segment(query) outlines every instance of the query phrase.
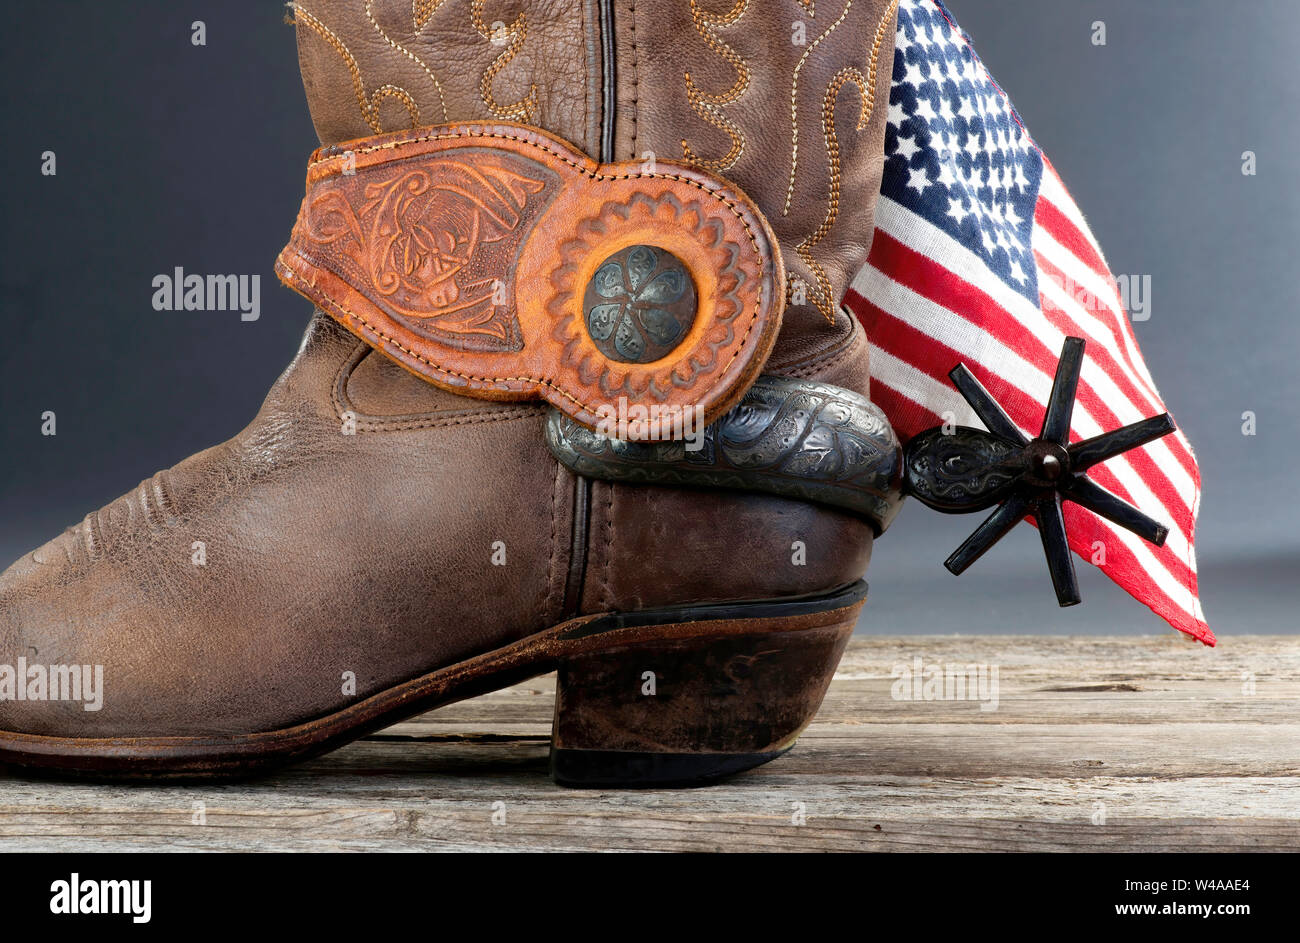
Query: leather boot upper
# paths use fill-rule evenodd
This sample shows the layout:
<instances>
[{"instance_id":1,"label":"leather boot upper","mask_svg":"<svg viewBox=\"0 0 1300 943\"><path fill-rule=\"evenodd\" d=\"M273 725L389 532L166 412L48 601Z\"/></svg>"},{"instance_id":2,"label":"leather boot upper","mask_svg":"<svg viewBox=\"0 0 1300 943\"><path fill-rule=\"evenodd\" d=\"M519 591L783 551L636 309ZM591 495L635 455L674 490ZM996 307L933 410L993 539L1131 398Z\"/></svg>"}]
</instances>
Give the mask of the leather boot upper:
<instances>
[{"instance_id":1,"label":"leather boot upper","mask_svg":"<svg viewBox=\"0 0 1300 943\"><path fill-rule=\"evenodd\" d=\"M349 0L304 0L293 5L304 83L312 116L322 142L331 143L428 124L495 119L530 124L560 136L601 161L679 159L737 183L762 209L780 240L790 288L784 326L768 369L781 374L805 370L838 356L851 337L852 319L838 307L850 280L868 256L884 158L883 146L892 62L896 0L443 0L354 3Z\"/></svg>"},{"instance_id":2,"label":"leather boot upper","mask_svg":"<svg viewBox=\"0 0 1300 943\"><path fill-rule=\"evenodd\" d=\"M819 593L860 578L870 558L873 530L859 517L808 502L736 491L624 485L578 480L552 458L543 441L544 406L464 398L424 383L317 313L299 352L247 430L160 473L0 574L0 661L104 666L103 709L89 713L77 702L1 702L0 730L68 737L221 735L274 729L321 716L385 688L584 613ZM879 0L844 4L735 2L728 12L710 13L702 3L422 0L385 3L309 0L294 6L304 81L316 126L325 142L448 120L494 118L538 125L593 154L696 156L753 194L777 231L787 266L812 286L829 283L830 312L812 295L790 306L770 369L867 392L867 338L837 307L849 275L866 254L879 169L886 76L877 77L874 106L858 130L865 95L857 73L890 51L873 40L890 8ZM797 130L798 164L789 212L784 211ZM806 24L805 45L790 42L795 20ZM833 204L838 219L813 242Z\"/></svg>"},{"instance_id":3,"label":"leather boot upper","mask_svg":"<svg viewBox=\"0 0 1300 943\"><path fill-rule=\"evenodd\" d=\"M105 666L103 707L89 713L76 701L0 701L0 729L66 737L212 735L273 729L317 717L407 679L548 627L576 613L809 593L854 580L867 565L871 528L856 517L796 501L737 493L596 486L583 508L575 507L575 479L549 455L543 440L544 406L477 401L445 393L414 378L319 314L309 329L300 353L271 391L256 419L238 436L158 474L11 566L0 578L0 663ZM806 541L809 566L790 566L793 541ZM575 512L591 514L575 549Z\"/></svg>"}]
</instances>

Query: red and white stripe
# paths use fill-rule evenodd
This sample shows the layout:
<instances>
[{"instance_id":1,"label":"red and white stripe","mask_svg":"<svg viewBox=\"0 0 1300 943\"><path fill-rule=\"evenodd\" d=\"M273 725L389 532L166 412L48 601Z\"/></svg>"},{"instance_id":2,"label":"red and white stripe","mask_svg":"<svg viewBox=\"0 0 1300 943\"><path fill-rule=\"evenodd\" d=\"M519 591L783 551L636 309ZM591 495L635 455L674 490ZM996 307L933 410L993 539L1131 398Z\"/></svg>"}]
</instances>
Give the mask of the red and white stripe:
<instances>
[{"instance_id":1,"label":"red and white stripe","mask_svg":"<svg viewBox=\"0 0 1300 943\"><path fill-rule=\"evenodd\" d=\"M1038 267L1039 306L999 280L974 253L909 210L882 196L876 208L876 233L868 262L856 277L844 303L866 326L873 345L871 360L872 398L883 408L904 440L953 416L958 424L981 426L948 380L948 370L964 361L1027 435L1038 433L1063 343L1068 334L1086 338L1087 348L1073 420L1072 440L1087 438L1165 411L1099 246L1047 158L1035 214L1032 247ZM1193 537L1200 494L1200 474L1190 446L1181 431L1109 461L1088 472L1095 481L1171 527L1161 549L1069 502L1065 514L1071 547L1089 561L1099 540L1105 547L1105 573L1176 628L1212 645L1215 641L1199 604Z\"/></svg>"}]
</instances>

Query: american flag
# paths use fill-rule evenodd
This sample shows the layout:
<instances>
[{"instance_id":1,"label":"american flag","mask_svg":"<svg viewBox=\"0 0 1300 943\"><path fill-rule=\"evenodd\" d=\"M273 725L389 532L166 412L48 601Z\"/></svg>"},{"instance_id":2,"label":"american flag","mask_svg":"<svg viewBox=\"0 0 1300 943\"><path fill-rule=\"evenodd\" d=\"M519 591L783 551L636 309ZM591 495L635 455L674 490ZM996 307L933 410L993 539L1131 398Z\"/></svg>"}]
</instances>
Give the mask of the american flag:
<instances>
[{"instance_id":1,"label":"american flag","mask_svg":"<svg viewBox=\"0 0 1300 943\"><path fill-rule=\"evenodd\" d=\"M939 0L900 0L886 138L886 160L872 249L844 302L865 326L874 346L871 357L872 398L885 410L903 440L943 422L982 427L946 376L951 367L964 362L1030 437L1039 430L1065 336L1081 336L1088 342L1070 438L1075 442L1166 411L1142 357L1114 280L1097 242L1053 167L1026 131L1016 110L975 54L969 40ZM1176 628L1212 646L1215 641L1199 604L1193 534L1200 493L1200 473L1187 439L1180 431L1089 470L1093 480L1171 527L1160 549L1074 504L1064 505L1070 546Z\"/></svg>"}]
</instances>

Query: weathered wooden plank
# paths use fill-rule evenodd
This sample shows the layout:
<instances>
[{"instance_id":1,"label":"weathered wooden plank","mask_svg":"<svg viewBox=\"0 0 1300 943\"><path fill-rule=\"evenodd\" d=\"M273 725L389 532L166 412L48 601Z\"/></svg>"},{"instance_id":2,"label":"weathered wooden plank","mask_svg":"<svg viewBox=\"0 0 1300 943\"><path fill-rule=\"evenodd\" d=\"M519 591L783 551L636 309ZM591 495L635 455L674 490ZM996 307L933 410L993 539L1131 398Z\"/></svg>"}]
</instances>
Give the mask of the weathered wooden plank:
<instances>
[{"instance_id":1,"label":"weathered wooden plank","mask_svg":"<svg viewBox=\"0 0 1300 943\"><path fill-rule=\"evenodd\" d=\"M1146 638L929 636L906 638L855 637L846 653L818 720L823 723L843 718L852 722L1131 723L1187 721L1285 723L1300 720L1300 637L1247 636L1229 639L1213 650L1171 635ZM554 680L547 676L471 702L450 706L394 728L390 732L415 733L429 726L445 732L548 733ZM894 701L890 696L894 665L911 667L914 656L928 665L998 665L1000 696L997 711L985 711L974 701Z\"/></svg>"},{"instance_id":2,"label":"weathered wooden plank","mask_svg":"<svg viewBox=\"0 0 1300 943\"><path fill-rule=\"evenodd\" d=\"M1103 723L1134 724L1194 722L1292 723L1300 719L1300 682L1257 680L1254 694L1244 694L1241 681L1132 679L1086 690L1061 690L1065 687L1084 688L1089 682L1075 681L1024 682L1000 672L1000 691L996 710L984 710L977 701L896 701L891 698L889 679L839 679L831 687L818 719L820 723L952 723L1023 724ZM390 728L387 733L408 735L492 733L510 735L549 735L552 688L535 696L535 703L497 702L484 698L447 708Z\"/></svg>"},{"instance_id":3,"label":"weathered wooden plank","mask_svg":"<svg viewBox=\"0 0 1300 943\"><path fill-rule=\"evenodd\" d=\"M1133 845L1160 850L1300 849L1300 821L1294 816L1293 781L1276 778L1211 778L1178 782L1116 780L1106 777L1047 781L1010 778L986 781L876 777L863 781L810 782L802 774L753 775L745 785L722 789L631 793L573 792L516 777L491 777L486 787L463 778L421 780L429 799L411 782L389 794L361 788L346 777L336 784L342 795L307 797L284 781L262 793L207 796L207 825L191 825L190 793L153 790L129 804L114 795L63 810L46 802L0 814L0 842L8 851L23 847L61 848L172 847L178 849L272 849L515 850L519 849L702 850L716 849L915 850L982 848L997 850L1108 849ZM81 813L56 825L52 815ZM503 811L505 820L494 825L493 814ZM364 807L349 806L364 797Z\"/></svg>"},{"instance_id":4,"label":"weathered wooden plank","mask_svg":"<svg viewBox=\"0 0 1300 943\"><path fill-rule=\"evenodd\" d=\"M409 721L372 738L267 779L223 785L110 786L0 778L0 850L791 850L1230 850L1297 850L1300 842L1300 639L1238 637L1215 652L1169 639L1014 637L855 638L819 717L792 753L776 763L710 789L637 792L565 790L545 778L554 679L544 677ZM999 666L998 709L982 711L975 701L901 701L891 698L892 669L918 654L925 664L972 663Z\"/></svg>"},{"instance_id":5,"label":"weathered wooden plank","mask_svg":"<svg viewBox=\"0 0 1300 943\"><path fill-rule=\"evenodd\" d=\"M1260 677L1284 677L1300 681L1300 636L1229 636L1212 649L1173 633L1146 637L1084 636L974 636L940 635L901 637L855 636L837 674L850 678L869 671L886 677L892 665L907 661L918 654L930 661L952 661L998 663L1025 680L1061 678L1075 678L1102 681L1140 676L1150 678L1236 680L1242 670L1253 671Z\"/></svg>"}]
</instances>

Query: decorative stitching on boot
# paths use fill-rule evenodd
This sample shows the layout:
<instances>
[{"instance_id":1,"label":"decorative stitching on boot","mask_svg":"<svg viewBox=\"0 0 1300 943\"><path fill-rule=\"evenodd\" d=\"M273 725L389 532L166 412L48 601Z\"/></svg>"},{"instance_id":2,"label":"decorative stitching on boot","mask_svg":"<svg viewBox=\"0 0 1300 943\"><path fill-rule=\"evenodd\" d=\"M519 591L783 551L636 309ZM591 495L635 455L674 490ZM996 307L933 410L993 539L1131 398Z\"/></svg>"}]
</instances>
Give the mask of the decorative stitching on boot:
<instances>
[{"instance_id":1,"label":"decorative stitching on boot","mask_svg":"<svg viewBox=\"0 0 1300 943\"><path fill-rule=\"evenodd\" d=\"M492 87L497 75L507 67L523 46L527 36L527 22L525 13L521 11L507 29L509 38L507 47L484 72L480 85L482 100L491 113L497 117L529 124L537 124L537 84L530 84L528 94L513 104L504 106L497 102ZM482 37L492 42L493 32L483 19L483 8L486 0L472 0L470 12L473 25Z\"/></svg>"},{"instance_id":2,"label":"decorative stitching on boot","mask_svg":"<svg viewBox=\"0 0 1300 943\"><path fill-rule=\"evenodd\" d=\"M791 167L786 198L782 212L782 216L788 216L793 197L798 165L798 92L799 78L804 65L824 40L843 23L852 7L854 0L846 0L845 6L838 19L813 41L801 57L794 70L790 98L791 110L792 148Z\"/></svg>"},{"instance_id":3,"label":"decorative stitching on boot","mask_svg":"<svg viewBox=\"0 0 1300 943\"><path fill-rule=\"evenodd\" d=\"M434 13L442 4L443 0L412 0L412 19L415 30L420 30L425 26Z\"/></svg>"},{"instance_id":4,"label":"decorative stitching on boot","mask_svg":"<svg viewBox=\"0 0 1300 943\"><path fill-rule=\"evenodd\" d=\"M864 88L868 80L858 68L848 67L839 71L828 87L823 104L822 122L830 171L830 184L827 212L820 226L797 245L796 252L814 274L817 283L813 291L811 300L828 322L834 324L834 307L830 280L823 266L813 258L811 249L827 235L837 219L839 213L841 178L840 149L835 126L835 105L837 97L845 84L851 82L859 88L861 100L859 120L855 130L862 131L870 119L869 105Z\"/></svg>"},{"instance_id":5,"label":"decorative stitching on boot","mask_svg":"<svg viewBox=\"0 0 1300 943\"><path fill-rule=\"evenodd\" d=\"M384 129L379 121L378 102L385 97L395 97L406 107L412 121L411 128L420 127L419 107L406 90L390 84L381 85L367 98L365 87L357 61L339 37L299 3L288 3L289 9L304 22L340 55L348 68L359 107L363 117L375 133L382 133Z\"/></svg>"},{"instance_id":6,"label":"decorative stitching on boot","mask_svg":"<svg viewBox=\"0 0 1300 943\"><path fill-rule=\"evenodd\" d=\"M835 106L838 95L845 84L851 82L858 87L861 101L859 117L855 130L861 132L866 128L874 111L879 54L884 32L897 8L898 0L893 0L877 26L869 62L869 72L866 76L858 68L846 67L835 74L823 99L822 124L828 159L830 179L827 213L820 226L796 247L796 252L813 273L818 282L811 300L830 324L835 322L835 307L830 280L823 266L815 260L811 251L829 232L838 218L842 174L839 142L835 127ZM790 192L794 192L792 175Z\"/></svg>"},{"instance_id":7,"label":"decorative stitching on boot","mask_svg":"<svg viewBox=\"0 0 1300 943\"><path fill-rule=\"evenodd\" d=\"M688 100L692 109L701 119L726 133L732 144L723 158L705 159L696 154L685 138L681 142L685 158L698 166L720 172L728 169L742 156L747 143L743 131L722 112L723 107L734 103L749 88L750 72L743 58L717 36L714 30L733 25L745 14L750 0L737 0L727 13L709 13L700 8L698 0L691 0L691 15L696 30L714 52L728 62L736 70L737 78L731 88L719 94L712 95L701 92L694 82L689 69L684 75Z\"/></svg>"},{"instance_id":8,"label":"decorative stitching on boot","mask_svg":"<svg viewBox=\"0 0 1300 943\"><path fill-rule=\"evenodd\" d=\"M381 28L373 14L373 0L366 0L364 9L367 17L376 31L391 48L403 55L422 68L433 84L438 94L444 122L448 120L448 115L445 98L441 84L423 60L395 41ZM425 15L424 23L420 23L413 5L413 19L416 23L417 30L423 26L444 0L432 0L431 6Z\"/></svg>"}]
</instances>

